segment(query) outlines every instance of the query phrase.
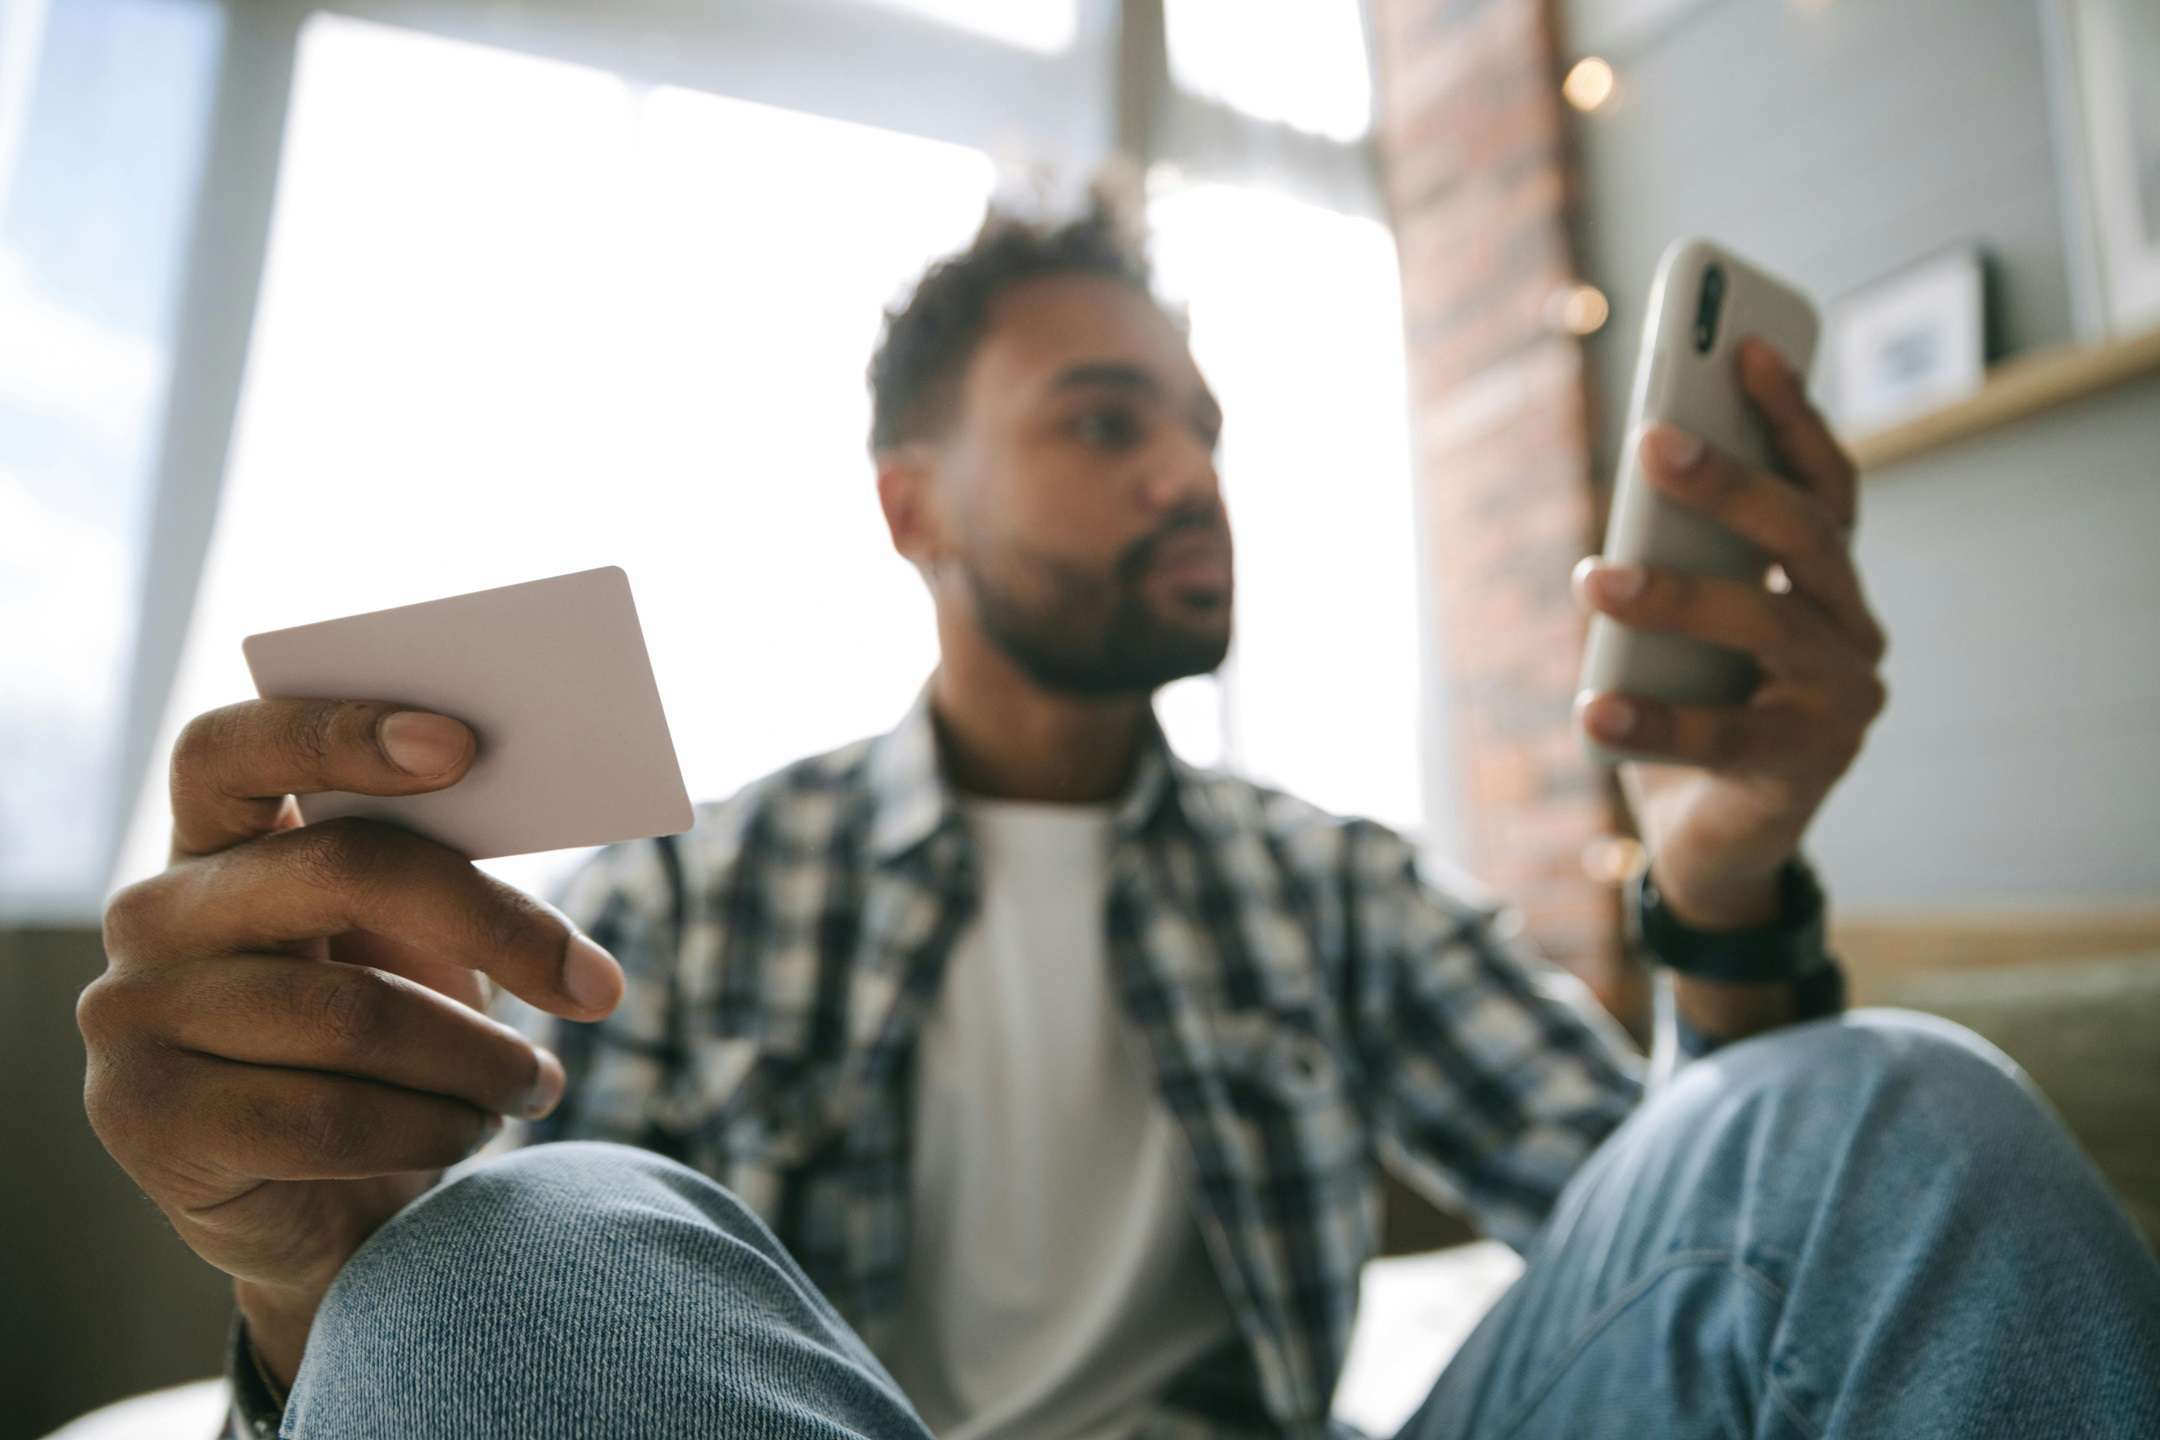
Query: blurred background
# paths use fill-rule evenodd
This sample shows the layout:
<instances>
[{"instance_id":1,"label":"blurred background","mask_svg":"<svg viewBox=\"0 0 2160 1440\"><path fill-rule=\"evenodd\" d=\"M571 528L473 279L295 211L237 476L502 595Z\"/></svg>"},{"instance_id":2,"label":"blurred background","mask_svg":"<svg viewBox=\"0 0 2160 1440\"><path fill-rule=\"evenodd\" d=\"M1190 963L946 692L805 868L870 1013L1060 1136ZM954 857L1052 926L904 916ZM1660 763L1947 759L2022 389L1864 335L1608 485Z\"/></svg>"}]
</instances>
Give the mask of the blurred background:
<instances>
[{"instance_id":1,"label":"blurred background","mask_svg":"<svg viewBox=\"0 0 2160 1440\"><path fill-rule=\"evenodd\" d=\"M1975 1023L2031 1068L2153 1233L2160 1233L2160 764L2160 568L2160 14L2144 0L92 0L0 1L0 1094L0 1440L36 1434L103 1400L216 1371L226 1294L105 1156L82 1119L73 996L98 969L104 896L163 864L169 747L189 715L252 694L239 643L248 633L604 564L629 571L690 791L714 798L788 760L892 725L935 658L926 597L885 541L870 482L864 371L883 305L999 203L1057 211L1108 169L1144 207L1163 291L1188 309L1197 359L1226 404L1225 489L1241 547L1239 639L1223 673L1166 690L1160 710L1179 751L1404 829L1434 865L1518 904L1531 934L1636 1024L1645 988L1619 927L1618 883L1640 858L1614 786L1583 761L1567 722L1583 636L1567 573L1600 539L1652 268L1671 238L1706 233L1811 291L1829 322L1814 385L1862 462L1860 569L1889 631L1891 707L1809 838L1858 991ZM566 851L486 867L541 891L579 857Z\"/></svg>"}]
</instances>

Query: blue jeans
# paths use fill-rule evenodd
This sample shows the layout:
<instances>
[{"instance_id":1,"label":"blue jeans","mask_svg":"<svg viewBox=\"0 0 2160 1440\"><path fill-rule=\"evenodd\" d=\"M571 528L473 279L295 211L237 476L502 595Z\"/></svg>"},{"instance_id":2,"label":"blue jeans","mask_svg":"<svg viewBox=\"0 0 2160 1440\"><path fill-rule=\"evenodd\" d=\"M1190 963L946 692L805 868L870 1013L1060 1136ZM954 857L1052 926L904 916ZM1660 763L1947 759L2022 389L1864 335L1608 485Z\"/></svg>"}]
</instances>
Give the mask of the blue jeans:
<instances>
[{"instance_id":1,"label":"blue jeans","mask_svg":"<svg viewBox=\"0 0 2160 1440\"><path fill-rule=\"evenodd\" d=\"M1865 1012L1758 1037L1692 1064L1610 1138L1571 1183L1513 1287L1449 1365L1401 1440L1507 1437L2040 1437L2160 1435L2160 1267L2086 1160L2005 1057L1968 1032L1922 1016ZM755 1216L720 1186L666 1159L618 1146L568 1142L517 1152L447 1182L400 1213L362 1247L338 1279L316 1321L282 1433L305 1440L398 1436L756 1437L760 1440L927 1440L899 1388Z\"/></svg>"}]
</instances>

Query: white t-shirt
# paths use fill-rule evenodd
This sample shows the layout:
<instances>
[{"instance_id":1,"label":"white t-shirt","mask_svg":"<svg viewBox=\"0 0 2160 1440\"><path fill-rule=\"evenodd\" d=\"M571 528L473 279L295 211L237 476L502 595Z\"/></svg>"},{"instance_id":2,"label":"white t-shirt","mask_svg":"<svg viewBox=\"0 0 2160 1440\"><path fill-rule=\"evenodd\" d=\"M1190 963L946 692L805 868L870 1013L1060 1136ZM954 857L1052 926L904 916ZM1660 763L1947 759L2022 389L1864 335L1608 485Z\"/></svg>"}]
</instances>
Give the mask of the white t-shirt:
<instances>
[{"instance_id":1,"label":"white t-shirt","mask_svg":"<svg viewBox=\"0 0 2160 1440\"><path fill-rule=\"evenodd\" d=\"M1171 1378L1235 1327L1195 1222L1177 1133L1123 1024L1103 935L1112 808L971 800L964 805L981 855L982 908L952 955L918 1049L910 1191L912 1222L901 1322L885 1362L933 1431L946 1440L1122 1440Z\"/></svg>"}]
</instances>

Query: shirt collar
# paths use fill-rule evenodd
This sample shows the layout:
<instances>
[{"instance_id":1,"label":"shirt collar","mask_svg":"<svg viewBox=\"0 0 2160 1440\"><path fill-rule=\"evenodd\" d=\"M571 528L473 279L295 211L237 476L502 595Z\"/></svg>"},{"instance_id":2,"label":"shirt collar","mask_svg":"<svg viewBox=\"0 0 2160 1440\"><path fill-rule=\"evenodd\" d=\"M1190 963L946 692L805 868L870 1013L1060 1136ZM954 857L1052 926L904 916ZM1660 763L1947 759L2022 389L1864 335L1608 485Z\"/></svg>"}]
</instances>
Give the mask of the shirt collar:
<instances>
[{"instance_id":1,"label":"shirt collar","mask_svg":"<svg viewBox=\"0 0 2160 1440\"><path fill-rule=\"evenodd\" d=\"M959 800L943 773L931 703L931 686L925 685L897 727L872 742L865 766L873 813L868 840L872 857L879 862L897 860L942 831L960 824ZM1117 806L1113 829L1121 840L1140 834L1155 818L1167 802L1180 798L1193 772L1172 752L1150 707L1132 782Z\"/></svg>"}]
</instances>

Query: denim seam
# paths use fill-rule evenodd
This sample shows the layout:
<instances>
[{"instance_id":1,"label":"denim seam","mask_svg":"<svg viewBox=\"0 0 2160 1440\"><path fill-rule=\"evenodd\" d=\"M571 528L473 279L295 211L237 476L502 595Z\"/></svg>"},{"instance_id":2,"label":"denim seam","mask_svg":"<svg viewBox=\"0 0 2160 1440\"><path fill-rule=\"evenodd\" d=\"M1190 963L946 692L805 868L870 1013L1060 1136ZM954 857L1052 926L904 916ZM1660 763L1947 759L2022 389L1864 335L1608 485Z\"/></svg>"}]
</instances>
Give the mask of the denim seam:
<instances>
[{"instance_id":1,"label":"denim seam","mask_svg":"<svg viewBox=\"0 0 2160 1440\"><path fill-rule=\"evenodd\" d=\"M1780 1381L1773 1375L1765 1375L1765 1390L1771 1402L1808 1436L1818 1440L1824 1433L1822 1429L1799 1410L1794 1402L1786 1393Z\"/></svg>"},{"instance_id":2,"label":"denim seam","mask_svg":"<svg viewBox=\"0 0 2160 1440\"><path fill-rule=\"evenodd\" d=\"M1654 1286L1675 1271L1686 1268L1715 1266L1732 1270L1781 1304L1786 1297L1784 1290L1768 1277L1737 1259L1733 1252L1725 1249L1698 1249L1676 1252L1628 1286L1591 1319L1574 1342L1550 1366L1545 1375L1509 1416L1498 1432L1502 1436L1516 1435L1529 1420L1532 1413L1599 1334ZM1821 1432L1802 1418L1803 1426L1818 1437ZM1792 1411L1780 1398L1781 1408ZM1766 1385L1776 1382L1766 1375Z\"/></svg>"},{"instance_id":3,"label":"denim seam","mask_svg":"<svg viewBox=\"0 0 2160 1440\"><path fill-rule=\"evenodd\" d=\"M1771 1402L1808 1436L1820 1440L1824 1433L1822 1427L1806 1415L1788 1393L1772 1368L1766 1367L1763 1376L1765 1394ZM1786 1289L1768 1276L1744 1262L1735 1261L1734 1269L1745 1279L1753 1281L1758 1289L1782 1306L1788 1298Z\"/></svg>"}]
</instances>

